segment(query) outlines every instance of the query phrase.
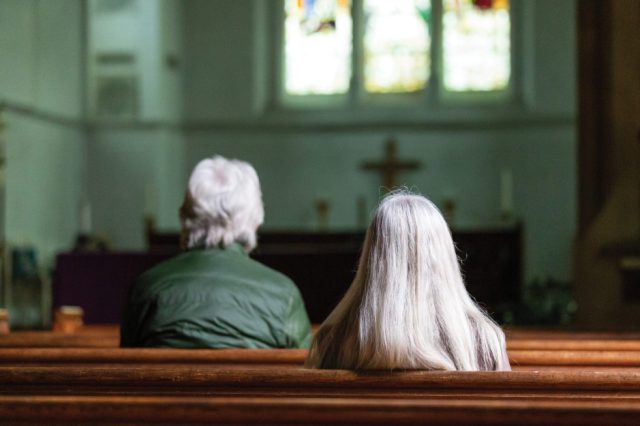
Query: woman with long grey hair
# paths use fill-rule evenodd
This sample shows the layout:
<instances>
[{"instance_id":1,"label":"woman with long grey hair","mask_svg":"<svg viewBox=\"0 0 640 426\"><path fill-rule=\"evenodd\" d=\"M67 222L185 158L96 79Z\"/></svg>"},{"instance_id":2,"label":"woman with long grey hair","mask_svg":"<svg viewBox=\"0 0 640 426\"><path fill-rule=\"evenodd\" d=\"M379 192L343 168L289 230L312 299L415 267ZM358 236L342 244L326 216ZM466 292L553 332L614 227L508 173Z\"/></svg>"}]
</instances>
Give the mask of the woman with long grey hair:
<instances>
[{"instance_id":1,"label":"woman with long grey hair","mask_svg":"<svg viewBox=\"0 0 640 426\"><path fill-rule=\"evenodd\" d=\"M356 276L345 296L316 332L306 363L308 367L323 368L364 369L510 370L510 366L506 352L504 333L472 299L466 291L449 228L436 206L425 197L402 191L391 194L382 201L367 231Z\"/></svg>"}]
</instances>

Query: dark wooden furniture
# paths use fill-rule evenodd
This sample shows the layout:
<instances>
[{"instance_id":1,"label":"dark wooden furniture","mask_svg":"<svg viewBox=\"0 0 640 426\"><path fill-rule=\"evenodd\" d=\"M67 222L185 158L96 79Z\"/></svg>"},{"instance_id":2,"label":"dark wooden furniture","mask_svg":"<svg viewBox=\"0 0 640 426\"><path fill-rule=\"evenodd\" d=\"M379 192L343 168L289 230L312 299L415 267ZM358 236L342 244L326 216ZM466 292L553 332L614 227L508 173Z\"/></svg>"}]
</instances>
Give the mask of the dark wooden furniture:
<instances>
[{"instance_id":1,"label":"dark wooden furniture","mask_svg":"<svg viewBox=\"0 0 640 426\"><path fill-rule=\"evenodd\" d=\"M72 348L79 347L102 348L114 348L119 346L120 340L119 326L115 325L93 325L91 326L84 326L70 334L60 332L44 331L16 331L4 335L0 335L0 348Z\"/></svg>"},{"instance_id":2,"label":"dark wooden furniture","mask_svg":"<svg viewBox=\"0 0 640 426\"><path fill-rule=\"evenodd\" d=\"M634 332L586 332L582 331L538 330L516 329L510 328L506 329L507 345L509 350L606 351L640 351L640 333ZM5 348L116 348L119 344L119 324L111 325L86 325L71 334L48 331L18 331L0 336L0 350Z\"/></svg>"},{"instance_id":3,"label":"dark wooden furniture","mask_svg":"<svg viewBox=\"0 0 640 426\"><path fill-rule=\"evenodd\" d=\"M640 313L640 141L640 2L633 0L581 0L577 6L578 114L577 165L578 232L574 243L575 297L578 307L575 320L585 326L634 326Z\"/></svg>"},{"instance_id":4,"label":"dark wooden furniture","mask_svg":"<svg viewBox=\"0 0 640 426\"><path fill-rule=\"evenodd\" d=\"M184 350L178 349L122 348L1 348L0 353L0 365L86 365L120 365L143 364L147 365L164 364L196 365L209 366L263 366L268 367L281 366L302 367L308 353L305 349L202 349ZM626 350L622 351L604 350L530 350L509 349L509 357L514 369L524 366L545 367L575 366L593 368L605 367L618 368L640 368L640 351Z\"/></svg>"},{"instance_id":5,"label":"dark wooden furniture","mask_svg":"<svg viewBox=\"0 0 640 426\"><path fill-rule=\"evenodd\" d=\"M312 323L321 323L331 311L344 294L354 277L364 234L360 232L331 233L279 232L260 233L259 246L252 255L255 259L289 276L300 287ZM53 287L54 306L67 305L78 305L84 309L86 324L116 323L120 321L128 287L134 279L151 266L178 253L177 234L155 234L150 237L150 249L148 253L62 253L57 258ZM521 282L522 227L515 227L453 232L469 291L478 301L499 318L501 305L518 300Z\"/></svg>"},{"instance_id":6,"label":"dark wooden furniture","mask_svg":"<svg viewBox=\"0 0 640 426\"><path fill-rule=\"evenodd\" d=\"M54 307L66 305L81 306L84 311L84 324L109 324L120 323L130 283L139 275L156 264L173 256L174 252L149 253L139 252L87 253L70 252L58 255L52 285L52 294Z\"/></svg>"},{"instance_id":7,"label":"dark wooden furniture","mask_svg":"<svg viewBox=\"0 0 640 426\"><path fill-rule=\"evenodd\" d=\"M570 425L636 424L640 413L640 355L636 333L575 333L517 329L507 331L513 372L370 371L318 370L301 368L306 350L233 350L20 348L0 349L0 422L4 424L301 424L518 424ZM84 327L75 336L106 336L114 334L115 327ZM542 343L557 346L551 350L517 350L514 345L534 347ZM573 348L571 352L558 349L568 344Z\"/></svg>"},{"instance_id":8,"label":"dark wooden furniture","mask_svg":"<svg viewBox=\"0 0 640 426\"><path fill-rule=\"evenodd\" d=\"M154 364L138 364L0 365L0 394L11 395L27 394L32 395L106 395L116 393L122 395L160 395L164 394L202 396L239 396L322 397L382 397L405 398L442 396L447 395L451 398L470 396L530 397L565 398L569 395L585 398L599 395L611 398L634 398L640 405L640 368L576 368L557 366L532 366L521 371L501 372L389 371L359 371L306 369L300 366L291 366L237 365L152 363Z\"/></svg>"},{"instance_id":9,"label":"dark wooden furniture","mask_svg":"<svg viewBox=\"0 0 640 426\"><path fill-rule=\"evenodd\" d=\"M133 396L13 396L0 396L0 418L5 419L4 424L31 424L45 422L49 425L88 424L150 424L157 425L190 424L297 425L304 424L327 425L397 424L428 425L599 425L636 425L640 410L637 400L621 399L611 400L606 397L552 399L538 398L493 398L489 396L452 398L388 398L380 399L344 397L336 398L262 397L243 398L233 397Z\"/></svg>"}]
</instances>

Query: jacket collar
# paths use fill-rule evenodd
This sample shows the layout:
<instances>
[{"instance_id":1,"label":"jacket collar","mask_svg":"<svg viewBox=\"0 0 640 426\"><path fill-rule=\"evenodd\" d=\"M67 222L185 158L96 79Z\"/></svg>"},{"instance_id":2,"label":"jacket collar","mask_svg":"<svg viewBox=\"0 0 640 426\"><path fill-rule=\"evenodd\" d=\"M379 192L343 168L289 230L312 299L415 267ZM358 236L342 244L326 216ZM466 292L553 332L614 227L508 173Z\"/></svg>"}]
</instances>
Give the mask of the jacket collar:
<instances>
[{"instance_id":1,"label":"jacket collar","mask_svg":"<svg viewBox=\"0 0 640 426\"><path fill-rule=\"evenodd\" d=\"M210 247L208 248L203 245L200 245L192 247L187 251L224 251L233 252L241 254L248 256L248 253L245 251L243 246L237 243L233 243L225 248L222 244L215 247Z\"/></svg>"},{"instance_id":2,"label":"jacket collar","mask_svg":"<svg viewBox=\"0 0 640 426\"><path fill-rule=\"evenodd\" d=\"M228 246L225 248L219 248L222 250L230 251L246 255L248 255L243 246L237 243L232 243L232 244Z\"/></svg>"}]
</instances>

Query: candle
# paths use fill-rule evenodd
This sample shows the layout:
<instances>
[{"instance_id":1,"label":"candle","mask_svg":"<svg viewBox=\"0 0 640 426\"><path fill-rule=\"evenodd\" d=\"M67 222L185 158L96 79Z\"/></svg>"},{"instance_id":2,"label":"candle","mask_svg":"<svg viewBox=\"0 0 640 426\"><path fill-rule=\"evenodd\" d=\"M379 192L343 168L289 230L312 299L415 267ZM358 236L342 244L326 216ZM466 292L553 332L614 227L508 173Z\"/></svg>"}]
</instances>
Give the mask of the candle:
<instances>
[{"instance_id":1,"label":"candle","mask_svg":"<svg viewBox=\"0 0 640 426\"><path fill-rule=\"evenodd\" d=\"M80 214L80 234L91 234L92 228L92 221L91 206L89 202L85 200L81 205Z\"/></svg>"},{"instance_id":2,"label":"candle","mask_svg":"<svg viewBox=\"0 0 640 426\"><path fill-rule=\"evenodd\" d=\"M503 219L507 220L511 218L513 211L513 179L511 171L508 169L502 169L500 176L500 211Z\"/></svg>"}]
</instances>

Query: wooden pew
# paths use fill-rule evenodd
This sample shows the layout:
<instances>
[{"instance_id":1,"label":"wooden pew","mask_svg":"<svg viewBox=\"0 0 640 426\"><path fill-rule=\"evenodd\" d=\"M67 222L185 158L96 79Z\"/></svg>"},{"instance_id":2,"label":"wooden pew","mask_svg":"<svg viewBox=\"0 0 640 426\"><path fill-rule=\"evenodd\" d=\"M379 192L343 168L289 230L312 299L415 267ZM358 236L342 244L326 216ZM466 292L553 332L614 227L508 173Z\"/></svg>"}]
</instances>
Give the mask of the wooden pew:
<instances>
[{"instance_id":1,"label":"wooden pew","mask_svg":"<svg viewBox=\"0 0 640 426\"><path fill-rule=\"evenodd\" d=\"M509 350L578 351L640 351L640 335L636 333L590 333L580 332L572 333L556 331L547 332L539 331L507 331L507 345ZM19 331L0 336L0 348L117 348L119 344L119 327L115 325L107 325L103 326L85 326L73 334L69 334L47 331Z\"/></svg>"},{"instance_id":2,"label":"wooden pew","mask_svg":"<svg viewBox=\"0 0 640 426\"><path fill-rule=\"evenodd\" d=\"M48 348L67 348L78 347L101 348L115 348L119 346L120 335L118 325L89 325L82 327L73 333L66 333L50 331L13 331L7 334L0 335L0 348L25 348L29 347Z\"/></svg>"},{"instance_id":3,"label":"wooden pew","mask_svg":"<svg viewBox=\"0 0 640 426\"><path fill-rule=\"evenodd\" d=\"M321 397L350 396L358 397L389 396L406 398L437 395L462 396L489 396L503 398L533 398L537 397L574 398L604 397L630 399L640 402L640 371L636 369L606 370L567 370L560 367L550 370L499 372L388 371L368 372L305 369L297 366L274 366L267 368L257 366L231 367L223 365L185 365L181 364L147 365L134 364L130 365L0 366L0 394L54 395L59 394L98 395L113 394L128 395L211 395Z\"/></svg>"},{"instance_id":4,"label":"wooden pew","mask_svg":"<svg viewBox=\"0 0 640 426\"><path fill-rule=\"evenodd\" d=\"M504 329L507 340L520 339L561 340L609 340L613 339L618 340L640 340L640 332L636 331L595 331L552 329L543 329L515 328L505 327Z\"/></svg>"},{"instance_id":5,"label":"wooden pew","mask_svg":"<svg viewBox=\"0 0 640 426\"><path fill-rule=\"evenodd\" d=\"M0 353L0 365L53 364L59 365L64 364L187 364L265 365L302 365L307 355L307 350L285 349L207 349L131 348L1 348ZM640 351L583 351L533 350L509 350L509 356L513 367L532 366L559 366L629 368L640 368Z\"/></svg>"},{"instance_id":6,"label":"wooden pew","mask_svg":"<svg viewBox=\"0 0 640 426\"><path fill-rule=\"evenodd\" d=\"M137 423L170 424L183 423L301 424L396 424L404 422L414 424L637 424L640 414L640 351L631 334L569 334L542 332L513 334L508 337L509 355L515 371L502 373L426 372L358 372L302 369L301 365L306 355L305 350L221 350L117 349L117 327L84 330L72 335L39 332L31 339L16 340L14 348L0 348L0 419L3 424L19 423L76 424L100 422L104 424ZM88 345L87 341L100 347L56 348L56 345ZM41 348L27 347L34 343Z\"/></svg>"},{"instance_id":7,"label":"wooden pew","mask_svg":"<svg viewBox=\"0 0 640 426\"><path fill-rule=\"evenodd\" d=\"M547 350L509 350L508 352L511 363L513 367L520 366L565 366L588 367L640 367L640 351L610 351L606 350L592 351L581 350L577 351Z\"/></svg>"},{"instance_id":8,"label":"wooden pew","mask_svg":"<svg viewBox=\"0 0 640 426\"><path fill-rule=\"evenodd\" d=\"M306 358L308 351L303 349L182 349L160 348L106 348L102 349L90 348L1 348L0 353L0 365L37 364L63 365L68 364L109 364L113 365L122 364L200 364L205 365L236 364L241 366L262 365L270 366L275 365L282 365L301 366Z\"/></svg>"},{"instance_id":9,"label":"wooden pew","mask_svg":"<svg viewBox=\"0 0 640 426\"><path fill-rule=\"evenodd\" d=\"M156 424L221 422L251 424L316 423L339 422L343 424L427 423L432 424L635 424L640 413L640 369L627 367L637 365L640 354L632 351L612 352L510 351L516 371L499 373L432 372L358 372L304 369L299 367L307 352L302 350L187 350L165 349L0 349L0 419L25 422L92 423L98 418L104 424L119 422L150 422Z\"/></svg>"},{"instance_id":10,"label":"wooden pew","mask_svg":"<svg viewBox=\"0 0 640 426\"><path fill-rule=\"evenodd\" d=\"M595 332L579 331L506 328L505 332L507 339L508 350L546 350L577 351L581 350L594 351L610 350L615 351L640 351L640 332Z\"/></svg>"},{"instance_id":11,"label":"wooden pew","mask_svg":"<svg viewBox=\"0 0 640 426\"><path fill-rule=\"evenodd\" d=\"M605 339L568 338L562 339L554 338L550 339L530 338L511 338L507 340L507 346L508 350L533 350L558 351L640 351L640 340L620 339L613 338Z\"/></svg>"},{"instance_id":12,"label":"wooden pew","mask_svg":"<svg viewBox=\"0 0 640 426\"><path fill-rule=\"evenodd\" d=\"M430 398L392 399L333 398L261 397L248 398L226 397L127 396L0 396L0 418L8 420L5 424L20 424L46 421L47 424L144 424L239 424L252 425L313 424L320 425L333 424L350 425L375 424L484 425L489 424L498 425L635 425L640 415L640 406L636 401L604 400L492 400L484 398L472 398L463 400Z\"/></svg>"},{"instance_id":13,"label":"wooden pew","mask_svg":"<svg viewBox=\"0 0 640 426\"><path fill-rule=\"evenodd\" d=\"M242 370L183 366L179 368L149 365L123 369L87 367L71 372L56 367L36 368L20 367L8 373L0 366L0 419L51 424L53 419L62 424L102 423L205 424L211 422L223 424L396 424L400 423L423 424L632 424L640 414L640 374L540 373L497 373L385 372L371 373L275 367L271 369L246 368Z\"/></svg>"}]
</instances>

